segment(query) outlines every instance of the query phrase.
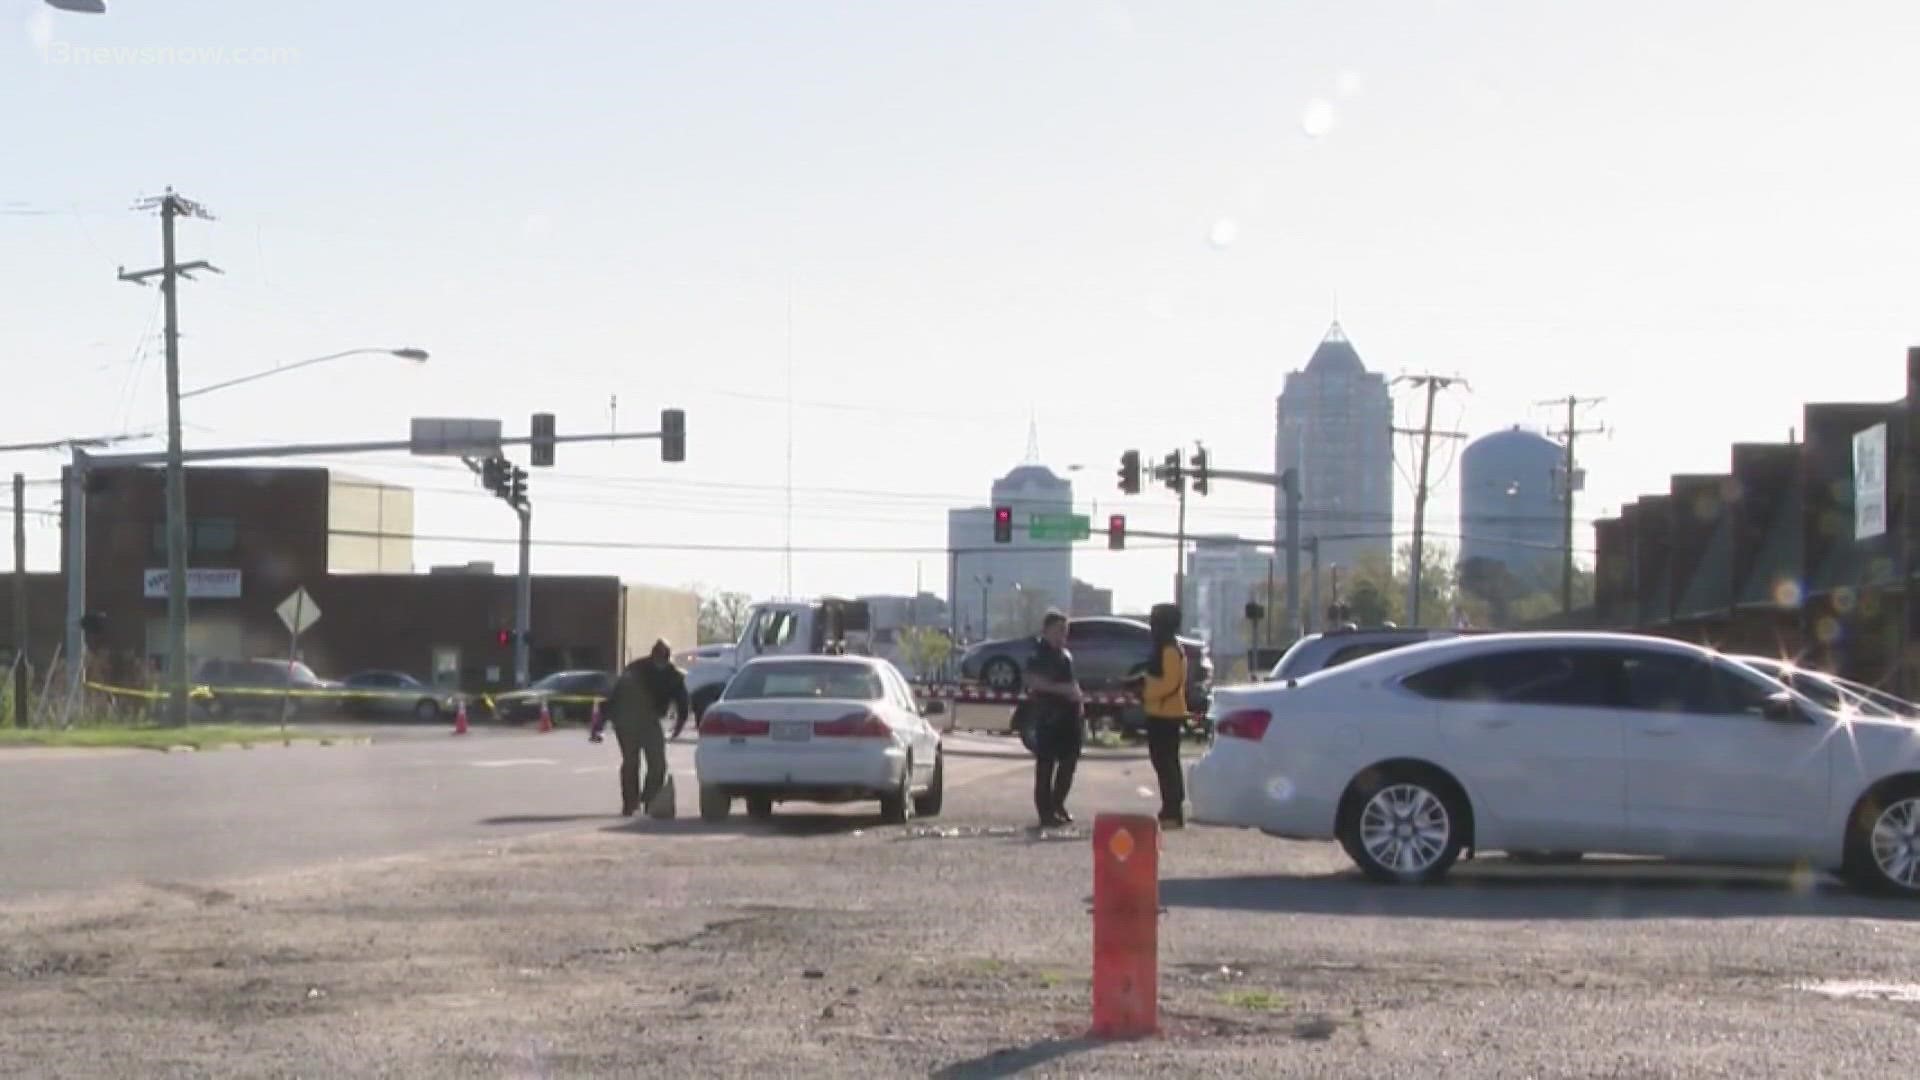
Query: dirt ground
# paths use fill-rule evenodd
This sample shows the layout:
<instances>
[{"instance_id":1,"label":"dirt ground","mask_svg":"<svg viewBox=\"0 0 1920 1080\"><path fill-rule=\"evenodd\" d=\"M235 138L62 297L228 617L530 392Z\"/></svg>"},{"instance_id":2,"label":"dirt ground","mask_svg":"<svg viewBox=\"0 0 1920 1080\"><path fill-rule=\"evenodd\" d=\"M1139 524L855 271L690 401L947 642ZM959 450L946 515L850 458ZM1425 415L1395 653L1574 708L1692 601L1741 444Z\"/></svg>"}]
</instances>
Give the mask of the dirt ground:
<instances>
[{"instance_id":1,"label":"dirt ground","mask_svg":"<svg viewBox=\"0 0 1920 1080\"><path fill-rule=\"evenodd\" d=\"M1443 888L1391 891L1357 881L1332 845L1288 844L1234 831L1197 829L1167 836L1162 867L1162 1037L1118 1044L1088 1041L1092 809L1140 810L1145 761L1116 757L1087 763L1080 827L1044 835L1024 828L1019 772L983 786L953 818L890 828L858 815L785 815L771 825L615 821L507 843L211 885L158 882L7 911L0 937L0 1057L9 1076L895 1076L1124 1075L1797 1076L1908 1075L1920 1054L1920 988L1913 988L1920 911L1791 876L1706 874L1628 862L1549 871L1481 859Z\"/></svg>"}]
</instances>

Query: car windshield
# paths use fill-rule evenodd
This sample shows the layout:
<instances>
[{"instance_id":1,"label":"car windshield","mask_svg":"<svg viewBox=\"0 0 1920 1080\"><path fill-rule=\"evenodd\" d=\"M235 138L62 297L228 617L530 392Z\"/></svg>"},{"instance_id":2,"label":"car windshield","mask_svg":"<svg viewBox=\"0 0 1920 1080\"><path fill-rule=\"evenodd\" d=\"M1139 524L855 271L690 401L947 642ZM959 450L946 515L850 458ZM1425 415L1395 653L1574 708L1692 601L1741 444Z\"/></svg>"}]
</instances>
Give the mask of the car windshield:
<instances>
[{"instance_id":1,"label":"car windshield","mask_svg":"<svg viewBox=\"0 0 1920 1080\"><path fill-rule=\"evenodd\" d=\"M531 684L530 689L539 690L554 690L565 689L575 677L575 673L567 672L557 672L544 677Z\"/></svg>"},{"instance_id":2,"label":"car windshield","mask_svg":"<svg viewBox=\"0 0 1920 1080\"><path fill-rule=\"evenodd\" d=\"M781 699L822 699L864 701L879 701L884 695L884 686L878 674L865 665L832 663L783 663L748 666L732 681L723 697L728 700Z\"/></svg>"}]
</instances>

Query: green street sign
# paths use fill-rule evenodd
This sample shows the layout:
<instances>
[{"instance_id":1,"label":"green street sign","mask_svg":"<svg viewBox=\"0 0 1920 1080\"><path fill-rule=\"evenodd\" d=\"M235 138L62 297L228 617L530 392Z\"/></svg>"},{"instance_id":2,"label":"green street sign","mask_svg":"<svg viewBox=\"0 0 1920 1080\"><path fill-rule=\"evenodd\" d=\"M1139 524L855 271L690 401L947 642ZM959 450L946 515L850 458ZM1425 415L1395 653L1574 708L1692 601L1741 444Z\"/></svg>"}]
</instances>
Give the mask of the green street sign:
<instances>
[{"instance_id":1,"label":"green street sign","mask_svg":"<svg viewBox=\"0 0 1920 1080\"><path fill-rule=\"evenodd\" d=\"M1090 519L1087 515L1069 514L1032 514L1029 518L1028 536L1033 540L1061 540L1065 541L1084 540L1090 538Z\"/></svg>"}]
</instances>

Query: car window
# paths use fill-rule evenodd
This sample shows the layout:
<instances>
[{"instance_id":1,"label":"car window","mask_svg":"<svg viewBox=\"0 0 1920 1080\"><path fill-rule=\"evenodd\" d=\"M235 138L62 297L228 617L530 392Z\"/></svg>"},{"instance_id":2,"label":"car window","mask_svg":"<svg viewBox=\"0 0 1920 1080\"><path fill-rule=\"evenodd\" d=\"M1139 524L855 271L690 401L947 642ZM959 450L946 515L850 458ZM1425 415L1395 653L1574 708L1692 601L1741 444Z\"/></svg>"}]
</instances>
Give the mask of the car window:
<instances>
[{"instance_id":1,"label":"car window","mask_svg":"<svg viewBox=\"0 0 1920 1080\"><path fill-rule=\"evenodd\" d=\"M1402 686L1435 700L1491 702L1582 707L1605 707L1612 704L1615 663L1602 653L1588 650L1526 648L1487 654L1436 665L1402 679Z\"/></svg>"},{"instance_id":2,"label":"car window","mask_svg":"<svg viewBox=\"0 0 1920 1080\"><path fill-rule=\"evenodd\" d=\"M758 643L763 650L776 649L786 644L792 639L797 621L792 612L777 611L768 613L759 626Z\"/></svg>"},{"instance_id":3,"label":"car window","mask_svg":"<svg viewBox=\"0 0 1920 1080\"><path fill-rule=\"evenodd\" d=\"M1730 664L1720 665L1692 657L1668 653L1630 652L1622 657L1623 704L1629 709L1709 715L1761 714L1769 697L1768 686L1772 681L1754 671L1750 680Z\"/></svg>"},{"instance_id":4,"label":"car window","mask_svg":"<svg viewBox=\"0 0 1920 1080\"><path fill-rule=\"evenodd\" d=\"M887 695L879 674L864 665L827 663L778 664L749 665L730 682L722 696L728 700L815 698L841 700L878 701Z\"/></svg>"},{"instance_id":5,"label":"car window","mask_svg":"<svg viewBox=\"0 0 1920 1080\"><path fill-rule=\"evenodd\" d=\"M1324 664L1322 670L1333 668L1357 659L1394 649L1411 642L1391 641L1378 641L1347 645L1336 649Z\"/></svg>"}]
</instances>

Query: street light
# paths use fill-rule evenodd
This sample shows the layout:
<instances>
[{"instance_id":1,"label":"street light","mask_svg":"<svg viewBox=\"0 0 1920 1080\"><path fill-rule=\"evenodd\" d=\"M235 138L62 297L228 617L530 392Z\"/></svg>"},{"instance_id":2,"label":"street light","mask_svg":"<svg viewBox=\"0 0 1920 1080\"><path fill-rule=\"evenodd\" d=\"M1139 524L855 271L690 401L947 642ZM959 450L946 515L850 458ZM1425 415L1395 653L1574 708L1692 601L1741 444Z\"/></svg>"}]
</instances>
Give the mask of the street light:
<instances>
[{"instance_id":1,"label":"street light","mask_svg":"<svg viewBox=\"0 0 1920 1080\"><path fill-rule=\"evenodd\" d=\"M180 393L178 397L182 400L301 368L325 362L361 355L388 355L417 363L425 363L430 357L426 350L415 348L358 348L287 364Z\"/></svg>"}]
</instances>

